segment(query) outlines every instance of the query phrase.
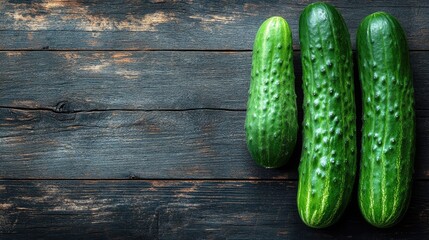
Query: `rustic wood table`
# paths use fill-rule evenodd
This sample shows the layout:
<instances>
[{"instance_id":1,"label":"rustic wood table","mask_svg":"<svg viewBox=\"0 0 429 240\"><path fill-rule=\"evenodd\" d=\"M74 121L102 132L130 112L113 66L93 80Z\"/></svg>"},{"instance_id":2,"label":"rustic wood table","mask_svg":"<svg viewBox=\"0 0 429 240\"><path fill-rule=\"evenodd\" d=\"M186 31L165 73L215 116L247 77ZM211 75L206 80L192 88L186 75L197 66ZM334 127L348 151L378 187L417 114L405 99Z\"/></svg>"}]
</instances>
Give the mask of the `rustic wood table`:
<instances>
[{"instance_id":1,"label":"rustic wood table","mask_svg":"<svg viewBox=\"0 0 429 240\"><path fill-rule=\"evenodd\" d=\"M429 136L429 0L394 1L330 1L345 17L354 44L358 24L368 14L381 10L389 12L399 19L407 33L414 76L417 119L417 150L413 193L409 210L401 223L393 228L379 230L367 224L358 210L355 192L352 201L339 223L327 229L317 230L306 227L299 218L296 205L297 171L301 145L288 165L282 169L268 170L256 166L248 154L245 141L244 123L251 62L251 49L255 33L262 21L273 15L280 15L287 19L293 31L298 102L300 109L302 100L300 56L298 40L298 20L300 12L310 1L187 1L79 0L32 1L0 0L0 239L263 239L362 238L369 239L414 238L425 239L429 232ZM358 90L357 101L360 116L360 94Z\"/></svg>"}]
</instances>

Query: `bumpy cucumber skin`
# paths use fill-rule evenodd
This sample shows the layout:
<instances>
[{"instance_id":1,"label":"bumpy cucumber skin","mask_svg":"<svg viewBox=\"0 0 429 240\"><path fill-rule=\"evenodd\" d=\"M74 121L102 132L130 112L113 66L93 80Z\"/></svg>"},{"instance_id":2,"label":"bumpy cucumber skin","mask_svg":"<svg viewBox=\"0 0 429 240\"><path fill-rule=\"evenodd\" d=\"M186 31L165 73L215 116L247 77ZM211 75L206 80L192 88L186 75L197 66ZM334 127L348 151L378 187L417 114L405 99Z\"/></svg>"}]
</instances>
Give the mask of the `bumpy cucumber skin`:
<instances>
[{"instance_id":1,"label":"bumpy cucumber skin","mask_svg":"<svg viewBox=\"0 0 429 240\"><path fill-rule=\"evenodd\" d=\"M362 87L363 107L362 154L358 192L358 196L360 209L365 219L374 226L382 228L389 227L400 221L408 207L410 197L415 149L415 127L414 94L408 48L405 35L398 21L392 16L383 12L377 12L366 17L359 26L357 36L358 60L360 79Z\"/></svg>"},{"instance_id":2,"label":"bumpy cucumber skin","mask_svg":"<svg viewBox=\"0 0 429 240\"><path fill-rule=\"evenodd\" d=\"M257 32L253 48L251 78L245 124L245 128L247 144L250 154L257 164L267 168L274 168L282 166L287 163L295 147L296 143L298 127L293 62L292 35L287 22L282 17L271 17L262 24Z\"/></svg>"},{"instance_id":3,"label":"bumpy cucumber skin","mask_svg":"<svg viewBox=\"0 0 429 240\"><path fill-rule=\"evenodd\" d=\"M297 202L300 217L306 225L316 228L323 228L332 225L339 219L349 202L354 182L356 171L356 118L354 88L352 51L348 29L341 15L333 6L322 3L314 3L306 7L300 16L299 27L303 72L303 85L304 97L303 108L304 112L303 131L303 147L299 169L299 177Z\"/></svg>"}]
</instances>

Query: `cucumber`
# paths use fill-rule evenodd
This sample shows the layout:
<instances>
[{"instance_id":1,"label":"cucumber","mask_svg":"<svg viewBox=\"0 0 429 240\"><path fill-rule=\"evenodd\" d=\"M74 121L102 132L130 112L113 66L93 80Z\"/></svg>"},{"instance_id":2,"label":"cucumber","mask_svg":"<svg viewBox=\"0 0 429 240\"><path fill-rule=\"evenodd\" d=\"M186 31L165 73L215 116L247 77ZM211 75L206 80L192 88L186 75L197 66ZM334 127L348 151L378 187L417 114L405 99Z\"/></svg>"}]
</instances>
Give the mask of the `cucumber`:
<instances>
[{"instance_id":1,"label":"cucumber","mask_svg":"<svg viewBox=\"0 0 429 240\"><path fill-rule=\"evenodd\" d=\"M304 97L303 108L304 112L303 129L303 146L299 170L299 176L297 202L300 217L306 225L316 228L323 228L334 224L340 217L349 202L354 182L356 171L356 121L352 51L349 33L346 25L341 15L333 6L322 3L315 3L307 6L302 13L299 20L299 33L303 74L303 87Z\"/></svg>"},{"instance_id":2,"label":"cucumber","mask_svg":"<svg viewBox=\"0 0 429 240\"><path fill-rule=\"evenodd\" d=\"M288 24L282 17L272 17L263 22L256 35L253 48L252 59L251 81L250 84L245 124L246 140L248 148L252 158L260 165L267 168L274 168L282 166L287 163L295 147L296 143L298 127L293 62L292 35Z\"/></svg>"},{"instance_id":3,"label":"cucumber","mask_svg":"<svg viewBox=\"0 0 429 240\"><path fill-rule=\"evenodd\" d=\"M407 209L410 197L415 149L415 127L414 94L408 48L405 34L398 21L392 16L383 12L376 12L366 17L361 23L358 29L357 40L359 74L362 88L363 108L362 153L360 176L358 187L358 196L360 209L365 219L374 226L382 228L389 227L399 222Z\"/></svg>"}]
</instances>

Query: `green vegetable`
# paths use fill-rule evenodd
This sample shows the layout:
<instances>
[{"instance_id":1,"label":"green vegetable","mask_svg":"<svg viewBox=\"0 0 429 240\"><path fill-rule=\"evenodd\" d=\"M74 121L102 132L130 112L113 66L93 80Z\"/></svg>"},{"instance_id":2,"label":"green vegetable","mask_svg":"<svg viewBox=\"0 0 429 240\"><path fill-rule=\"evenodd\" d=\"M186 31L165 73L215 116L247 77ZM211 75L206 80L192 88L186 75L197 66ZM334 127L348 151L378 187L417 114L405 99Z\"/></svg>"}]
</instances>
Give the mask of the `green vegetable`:
<instances>
[{"instance_id":1,"label":"green vegetable","mask_svg":"<svg viewBox=\"0 0 429 240\"><path fill-rule=\"evenodd\" d=\"M414 94L408 48L405 35L398 21L392 16L383 12L377 12L366 17L359 26L357 36L358 60L360 79L362 87L363 109L362 156L358 193L359 203L362 214L368 222L377 227L390 227L399 221L407 210L411 192L411 188L415 147L415 129Z\"/></svg>"},{"instance_id":2,"label":"green vegetable","mask_svg":"<svg viewBox=\"0 0 429 240\"><path fill-rule=\"evenodd\" d=\"M249 151L253 159L260 165L267 168L273 168L282 166L288 161L295 147L298 129L296 99L294 78L293 61L292 36L287 22L282 17L271 17L264 22L259 29L256 36L253 49L251 79L245 125L247 143Z\"/></svg>"},{"instance_id":3,"label":"green vegetable","mask_svg":"<svg viewBox=\"0 0 429 240\"><path fill-rule=\"evenodd\" d=\"M353 187L356 169L356 120L354 90L352 50L348 29L341 15L333 6L322 3L314 3L306 7L300 16L299 27L303 72L304 110L303 133L303 147L299 171L298 196L297 202L300 216L304 223L311 227L318 228L328 227L337 221L348 204Z\"/></svg>"}]
</instances>

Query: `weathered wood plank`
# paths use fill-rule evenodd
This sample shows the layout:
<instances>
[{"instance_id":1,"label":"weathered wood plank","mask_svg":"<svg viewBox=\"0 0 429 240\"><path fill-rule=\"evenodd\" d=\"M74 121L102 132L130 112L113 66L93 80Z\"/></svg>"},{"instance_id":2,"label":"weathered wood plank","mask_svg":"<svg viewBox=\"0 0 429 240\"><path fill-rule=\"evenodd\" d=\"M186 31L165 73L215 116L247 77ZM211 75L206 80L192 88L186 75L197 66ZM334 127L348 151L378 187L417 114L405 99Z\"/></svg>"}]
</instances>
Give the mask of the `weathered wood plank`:
<instances>
[{"instance_id":1,"label":"weathered wood plank","mask_svg":"<svg viewBox=\"0 0 429 240\"><path fill-rule=\"evenodd\" d=\"M251 52L163 52L131 52L127 51L105 52L62 52L10 51L0 53L0 106L28 108L43 108L56 109L63 106L62 111L75 111L99 109L179 109L202 108L246 109L247 93L250 76L251 60ZM417 109L428 109L429 103L429 66L429 53L424 51L411 52L411 59L414 72L414 83ZM301 65L298 52L294 59L298 101L302 101L301 78ZM68 101L64 107L64 101Z\"/></svg>"},{"instance_id":2,"label":"weathered wood plank","mask_svg":"<svg viewBox=\"0 0 429 240\"><path fill-rule=\"evenodd\" d=\"M251 62L250 53L199 52L53 52L15 51L15 52L0 52L0 105L5 106L37 108L55 108L59 102L68 101L70 110L110 109L174 109L197 108L216 108L245 109Z\"/></svg>"},{"instance_id":3,"label":"weathered wood plank","mask_svg":"<svg viewBox=\"0 0 429 240\"><path fill-rule=\"evenodd\" d=\"M339 223L330 228L320 230L307 228L299 218L296 207L296 182L219 181L6 181L0 181L0 220L0 238L9 239L49 238L74 239L239 239L339 239L347 238L368 239L425 239L429 231L429 198L427 190L429 182L415 182L410 207L403 221L392 229L376 229L367 224L359 212L355 198Z\"/></svg>"},{"instance_id":4,"label":"weathered wood plank","mask_svg":"<svg viewBox=\"0 0 429 240\"><path fill-rule=\"evenodd\" d=\"M275 171L264 170L256 166L249 158L244 139L244 112L214 111L208 110L161 112L107 111L70 114L60 114L47 111L29 111L0 109L0 142L0 151L2 158L0 162L0 176L5 178L161 178L241 178L260 177L264 178L287 177L287 173L281 170Z\"/></svg>"},{"instance_id":5,"label":"weathered wood plank","mask_svg":"<svg viewBox=\"0 0 429 240\"><path fill-rule=\"evenodd\" d=\"M0 109L0 177L18 179L34 178L39 179L120 179L134 178L171 179L296 179L300 152L299 143L295 155L285 168L268 170L259 167L251 160L246 147L244 129L245 111L202 110L182 111L96 111L67 114L48 111L31 111L11 109ZM419 111L417 122L417 152L415 168L415 178L420 179L429 179L429 163L426 159L429 148L429 117L426 111Z\"/></svg>"},{"instance_id":6,"label":"weathered wood plank","mask_svg":"<svg viewBox=\"0 0 429 240\"><path fill-rule=\"evenodd\" d=\"M298 19L302 9L310 2L301 0L289 1L230 1L226 2L212 1L149 1L117 0L101 1L97 0L81 1L70 1L66 0L44 1L1 1L0 8L2 12L0 16L0 49L68 49L171 49L250 49L257 29L264 19L274 15L280 15L287 19L293 31L295 49L298 49ZM345 1L334 0L329 2L338 7L344 16L354 42L356 30L361 20L367 15L376 11L386 11L396 16L403 25L409 40L410 48L414 50L429 50L429 17L429 5L427 1L416 0L406 1Z\"/></svg>"}]
</instances>

